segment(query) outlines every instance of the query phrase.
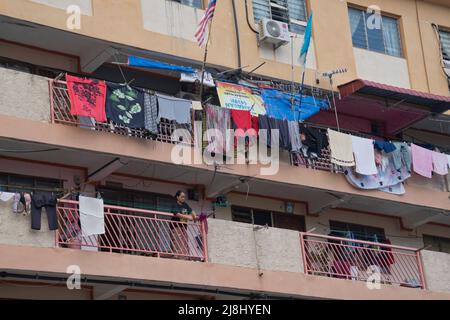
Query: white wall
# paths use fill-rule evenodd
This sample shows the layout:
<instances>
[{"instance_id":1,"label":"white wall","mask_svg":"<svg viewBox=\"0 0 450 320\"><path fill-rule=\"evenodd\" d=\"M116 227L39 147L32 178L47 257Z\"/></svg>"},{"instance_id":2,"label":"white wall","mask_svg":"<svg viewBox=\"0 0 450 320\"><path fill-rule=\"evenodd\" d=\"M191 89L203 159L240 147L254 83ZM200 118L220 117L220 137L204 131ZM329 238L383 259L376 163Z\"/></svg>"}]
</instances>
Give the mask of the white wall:
<instances>
[{"instance_id":1,"label":"white wall","mask_svg":"<svg viewBox=\"0 0 450 320\"><path fill-rule=\"evenodd\" d=\"M294 60L294 66L300 66L299 60L299 56L300 50L303 44L304 39L304 35L291 34L295 37L290 39L295 44L292 51L292 45L293 44L289 43L274 50L273 45L269 44L261 44L259 49L259 53L260 57L264 59L278 62L291 65L292 63L292 55ZM311 40L310 48L308 52L306 65L308 69L317 69L316 64L316 60L315 49L313 40ZM300 79L296 79L297 83Z\"/></svg>"},{"instance_id":2,"label":"white wall","mask_svg":"<svg viewBox=\"0 0 450 320\"><path fill-rule=\"evenodd\" d=\"M161 0L141 0L142 17L145 30L191 41L196 41L194 37L195 31L204 13L204 10L199 9L184 5L173 1Z\"/></svg>"},{"instance_id":3,"label":"white wall","mask_svg":"<svg viewBox=\"0 0 450 320\"><path fill-rule=\"evenodd\" d=\"M407 63L406 59L400 58L363 49L358 48L354 48L354 53L358 77L365 80L368 80L385 84L403 88L411 88Z\"/></svg>"},{"instance_id":4,"label":"white wall","mask_svg":"<svg viewBox=\"0 0 450 320\"><path fill-rule=\"evenodd\" d=\"M421 252L423 264L425 277L425 281L427 289L431 291L444 292L450 292L450 254L430 251L425 250Z\"/></svg>"},{"instance_id":5,"label":"white wall","mask_svg":"<svg viewBox=\"0 0 450 320\"><path fill-rule=\"evenodd\" d=\"M65 10L71 5L76 5L80 7L81 11L82 14L85 15L92 16L93 12L92 7L92 0L31 0L29 1L41 4L60 9Z\"/></svg>"}]
</instances>

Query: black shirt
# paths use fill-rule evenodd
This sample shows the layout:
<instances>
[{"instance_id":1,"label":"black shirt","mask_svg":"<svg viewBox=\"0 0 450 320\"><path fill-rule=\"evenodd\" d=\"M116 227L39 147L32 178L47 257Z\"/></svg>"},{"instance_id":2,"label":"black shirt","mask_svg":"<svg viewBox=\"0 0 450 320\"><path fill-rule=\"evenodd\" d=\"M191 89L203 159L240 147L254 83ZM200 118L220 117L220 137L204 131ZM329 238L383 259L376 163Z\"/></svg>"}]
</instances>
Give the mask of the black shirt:
<instances>
[{"instance_id":1,"label":"black shirt","mask_svg":"<svg viewBox=\"0 0 450 320\"><path fill-rule=\"evenodd\" d=\"M175 215L180 213L184 215L188 215L192 213L192 210L188 204L186 203L181 204L181 205L177 202L172 206L171 213L173 213L174 214L172 218L172 221L176 221L187 222L187 220L185 219L181 219L177 217Z\"/></svg>"}]
</instances>

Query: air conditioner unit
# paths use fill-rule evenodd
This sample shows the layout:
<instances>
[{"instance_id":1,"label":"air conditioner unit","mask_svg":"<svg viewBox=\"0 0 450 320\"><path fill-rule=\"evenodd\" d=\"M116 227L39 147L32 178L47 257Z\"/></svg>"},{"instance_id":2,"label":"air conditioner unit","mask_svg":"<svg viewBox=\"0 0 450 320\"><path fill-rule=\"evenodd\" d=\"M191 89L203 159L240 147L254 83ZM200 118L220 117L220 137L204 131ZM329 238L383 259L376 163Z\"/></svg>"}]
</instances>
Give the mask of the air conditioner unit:
<instances>
[{"instance_id":1,"label":"air conditioner unit","mask_svg":"<svg viewBox=\"0 0 450 320\"><path fill-rule=\"evenodd\" d=\"M260 20L259 25L259 43L269 43L273 44L277 47L284 45L290 42L290 34L288 25L289 24L269 19L265 18Z\"/></svg>"}]
</instances>

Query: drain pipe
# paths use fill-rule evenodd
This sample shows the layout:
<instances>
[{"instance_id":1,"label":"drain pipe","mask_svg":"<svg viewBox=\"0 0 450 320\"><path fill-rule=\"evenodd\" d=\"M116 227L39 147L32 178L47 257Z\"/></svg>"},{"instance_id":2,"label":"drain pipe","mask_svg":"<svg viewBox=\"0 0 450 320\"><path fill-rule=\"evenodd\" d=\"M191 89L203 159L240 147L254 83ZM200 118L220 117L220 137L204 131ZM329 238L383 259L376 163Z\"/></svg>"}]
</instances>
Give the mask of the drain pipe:
<instances>
[{"instance_id":1,"label":"drain pipe","mask_svg":"<svg viewBox=\"0 0 450 320\"><path fill-rule=\"evenodd\" d=\"M235 0L232 0L232 6L233 12L234 24L236 35L237 48L238 62L238 67L241 72L242 70L241 51L240 44L240 40L238 24Z\"/></svg>"}]
</instances>

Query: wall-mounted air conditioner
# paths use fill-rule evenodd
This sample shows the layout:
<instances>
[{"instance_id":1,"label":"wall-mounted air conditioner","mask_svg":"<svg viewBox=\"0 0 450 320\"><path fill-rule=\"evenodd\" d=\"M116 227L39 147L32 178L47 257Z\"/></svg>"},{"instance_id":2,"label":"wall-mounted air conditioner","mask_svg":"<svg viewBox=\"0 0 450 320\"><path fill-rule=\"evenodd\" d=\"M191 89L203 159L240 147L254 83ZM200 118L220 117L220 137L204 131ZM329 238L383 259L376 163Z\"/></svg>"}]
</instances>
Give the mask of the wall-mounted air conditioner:
<instances>
[{"instance_id":1,"label":"wall-mounted air conditioner","mask_svg":"<svg viewBox=\"0 0 450 320\"><path fill-rule=\"evenodd\" d=\"M259 25L259 43L268 43L272 44L277 47L284 45L290 42L290 34L288 25L289 24L265 18L260 20Z\"/></svg>"}]
</instances>

